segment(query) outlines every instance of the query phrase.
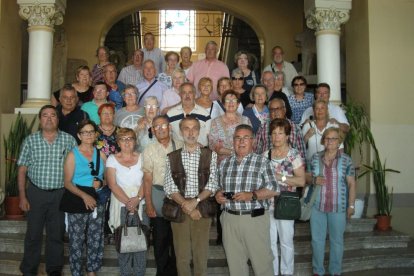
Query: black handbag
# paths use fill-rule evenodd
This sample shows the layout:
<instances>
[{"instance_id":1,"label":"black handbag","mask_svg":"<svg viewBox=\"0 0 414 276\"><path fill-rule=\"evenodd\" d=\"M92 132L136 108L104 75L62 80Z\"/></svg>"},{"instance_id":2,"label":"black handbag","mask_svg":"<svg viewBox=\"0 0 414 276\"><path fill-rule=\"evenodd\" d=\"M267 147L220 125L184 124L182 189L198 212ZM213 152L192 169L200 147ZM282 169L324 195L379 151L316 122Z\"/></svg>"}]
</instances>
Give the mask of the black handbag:
<instances>
[{"instance_id":1,"label":"black handbag","mask_svg":"<svg viewBox=\"0 0 414 276\"><path fill-rule=\"evenodd\" d=\"M67 189L65 189L65 190L60 203L59 210L64 212L71 213L89 213L93 212L93 209L87 209L84 202L82 198L74 194ZM89 187L76 185L76 187L91 196L96 200L97 198L97 194L94 188L93 187Z\"/></svg>"},{"instance_id":2,"label":"black handbag","mask_svg":"<svg viewBox=\"0 0 414 276\"><path fill-rule=\"evenodd\" d=\"M275 196L274 217L275 219L286 220L295 220L301 218L301 205L299 196L297 192L282 191L279 196Z\"/></svg>"}]
</instances>

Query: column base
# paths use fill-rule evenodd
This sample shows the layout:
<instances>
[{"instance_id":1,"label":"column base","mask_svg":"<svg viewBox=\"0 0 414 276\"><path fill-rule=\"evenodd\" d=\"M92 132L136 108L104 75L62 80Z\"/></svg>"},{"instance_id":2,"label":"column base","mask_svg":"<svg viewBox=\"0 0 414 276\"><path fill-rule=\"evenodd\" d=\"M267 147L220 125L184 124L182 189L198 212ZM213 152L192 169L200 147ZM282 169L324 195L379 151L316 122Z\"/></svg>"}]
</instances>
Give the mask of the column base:
<instances>
[{"instance_id":1,"label":"column base","mask_svg":"<svg viewBox=\"0 0 414 276\"><path fill-rule=\"evenodd\" d=\"M15 108L15 111L16 115L19 111L22 114L36 114L39 112L40 108L51 103L49 99L27 99L19 108Z\"/></svg>"}]
</instances>

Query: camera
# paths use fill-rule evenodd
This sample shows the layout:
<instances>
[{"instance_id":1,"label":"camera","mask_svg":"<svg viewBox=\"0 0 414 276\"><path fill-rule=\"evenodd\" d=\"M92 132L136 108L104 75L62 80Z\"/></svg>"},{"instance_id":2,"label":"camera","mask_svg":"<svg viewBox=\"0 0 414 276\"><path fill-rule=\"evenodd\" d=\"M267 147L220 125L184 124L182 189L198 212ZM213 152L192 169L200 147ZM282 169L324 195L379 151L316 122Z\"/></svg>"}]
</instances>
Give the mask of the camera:
<instances>
[{"instance_id":1,"label":"camera","mask_svg":"<svg viewBox=\"0 0 414 276\"><path fill-rule=\"evenodd\" d=\"M223 196L227 199L232 200L235 193L233 192L223 192Z\"/></svg>"}]
</instances>

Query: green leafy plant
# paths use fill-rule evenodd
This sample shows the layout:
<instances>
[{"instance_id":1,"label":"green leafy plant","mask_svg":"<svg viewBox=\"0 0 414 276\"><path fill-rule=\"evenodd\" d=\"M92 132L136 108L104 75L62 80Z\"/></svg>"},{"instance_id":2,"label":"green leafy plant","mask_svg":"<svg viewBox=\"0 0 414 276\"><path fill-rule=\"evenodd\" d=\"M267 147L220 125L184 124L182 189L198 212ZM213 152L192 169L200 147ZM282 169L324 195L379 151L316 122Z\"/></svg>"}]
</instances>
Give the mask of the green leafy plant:
<instances>
[{"instance_id":1,"label":"green leafy plant","mask_svg":"<svg viewBox=\"0 0 414 276\"><path fill-rule=\"evenodd\" d=\"M36 118L35 116L29 126L25 120L19 112L14 123L11 125L8 136L3 136L4 149L5 153L5 188L6 196L18 196L18 191L17 174L18 168L17 163L17 159L20 152L22 143L27 136L31 134Z\"/></svg>"}]
</instances>

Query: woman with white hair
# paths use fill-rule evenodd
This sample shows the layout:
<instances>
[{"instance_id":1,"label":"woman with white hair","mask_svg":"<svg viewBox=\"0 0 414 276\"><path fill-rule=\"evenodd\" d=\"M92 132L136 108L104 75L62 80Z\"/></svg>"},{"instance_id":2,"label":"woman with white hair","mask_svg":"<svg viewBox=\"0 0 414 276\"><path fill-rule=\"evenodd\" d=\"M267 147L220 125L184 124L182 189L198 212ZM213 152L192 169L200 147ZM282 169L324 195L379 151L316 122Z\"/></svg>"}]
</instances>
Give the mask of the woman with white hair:
<instances>
[{"instance_id":1,"label":"woman with white hair","mask_svg":"<svg viewBox=\"0 0 414 276\"><path fill-rule=\"evenodd\" d=\"M137 136L138 152L142 152L148 144L156 142L156 138L153 134L151 130L152 124L153 119L159 114L159 106L157 98L154 96L150 96L144 99L144 105L145 115L138 122L138 124L135 129Z\"/></svg>"}]
</instances>

